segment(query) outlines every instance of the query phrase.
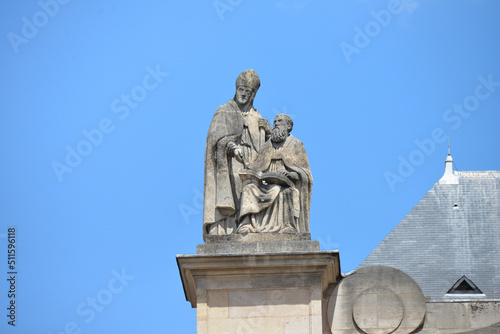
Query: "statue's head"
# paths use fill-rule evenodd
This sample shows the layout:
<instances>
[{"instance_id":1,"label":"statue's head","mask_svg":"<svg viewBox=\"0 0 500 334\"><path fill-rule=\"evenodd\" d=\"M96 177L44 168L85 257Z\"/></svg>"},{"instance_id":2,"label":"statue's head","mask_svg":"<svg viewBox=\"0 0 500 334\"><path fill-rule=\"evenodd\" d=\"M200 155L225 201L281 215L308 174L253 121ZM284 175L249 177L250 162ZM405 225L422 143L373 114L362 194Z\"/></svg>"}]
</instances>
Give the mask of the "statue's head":
<instances>
[{"instance_id":1,"label":"statue's head","mask_svg":"<svg viewBox=\"0 0 500 334\"><path fill-rule=\"evenodd\" d=\"M289 134L292 130L293 128L293 122L290 116L289 116L285 114L278 114L274 119L274 127L271 134L271 141L274 142L279 142L277 143L284 141Z\"/></svg>"},{"instance_id":2,"label":"statue's head","mask_svg":"<svg viewBox=\"0 0 500 334\"><path fill-rule=\"evenodd\" d=\"M258 74L254 70L250 69L241 73L238 77L236 81L236 93L234 99L240 106L253 105L253 101L255 97L256 93L260 86L260 80Z\"/></svg>"}]
</instances>

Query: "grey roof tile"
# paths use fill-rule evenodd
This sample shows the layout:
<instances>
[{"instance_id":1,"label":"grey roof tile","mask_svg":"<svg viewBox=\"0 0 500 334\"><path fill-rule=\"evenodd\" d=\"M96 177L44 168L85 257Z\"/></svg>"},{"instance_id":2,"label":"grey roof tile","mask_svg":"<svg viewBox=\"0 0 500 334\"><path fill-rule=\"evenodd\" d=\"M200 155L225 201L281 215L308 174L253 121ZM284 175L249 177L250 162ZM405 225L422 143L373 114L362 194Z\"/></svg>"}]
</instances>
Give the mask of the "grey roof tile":
<instances>
[{"instance_id":1,"label":"grey roof tile","mask_svg":"<svg viewBox=\"0 0 500 334\"><path fill-rule=\"evenodd\" d=\"M479 300L500 300L500 172L496 171L474 172L453 172L458 179L448 183L438 182L359 266L363 267L373 265L388 265L402 270L414 278L421 287L426 297L432 301L444 301L458 298L446 294L450 289L464 274L483 292L483 296L461 295L464 299Z\"/></svg>"}]
</instances>

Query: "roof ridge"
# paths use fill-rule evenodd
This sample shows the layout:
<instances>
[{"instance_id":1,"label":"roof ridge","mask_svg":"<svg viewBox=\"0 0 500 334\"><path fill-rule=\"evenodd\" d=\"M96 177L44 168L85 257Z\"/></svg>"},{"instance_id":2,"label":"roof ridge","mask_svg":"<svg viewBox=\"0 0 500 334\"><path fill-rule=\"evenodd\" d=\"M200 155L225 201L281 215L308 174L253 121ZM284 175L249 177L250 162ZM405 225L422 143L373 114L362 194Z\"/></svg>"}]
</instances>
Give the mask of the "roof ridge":
<instances>
[{"instance_id":1,"label":"roof ridge","mask_svg":"<svg viewBox=\"0 0 500 334\"><path fill-rule=\"evenodd\" d=\"M486 171L454 171L455 174L459 176L484 176L486 175L496 177L500 177L500 171L497 171L490 170Z\"/></svg>"}]
</instances>

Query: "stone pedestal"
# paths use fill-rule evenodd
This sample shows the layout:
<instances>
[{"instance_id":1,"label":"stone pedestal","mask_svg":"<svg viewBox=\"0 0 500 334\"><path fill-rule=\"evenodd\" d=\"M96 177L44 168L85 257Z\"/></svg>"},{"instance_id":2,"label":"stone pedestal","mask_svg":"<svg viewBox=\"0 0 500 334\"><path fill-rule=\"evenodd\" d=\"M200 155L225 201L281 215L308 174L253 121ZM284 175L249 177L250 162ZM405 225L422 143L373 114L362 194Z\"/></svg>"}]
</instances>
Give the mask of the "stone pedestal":
<instances>
[{"instance_id":1,"label":"stone pedestal","mask_svg":"<svg viewBox=\"0 0 500 334\"><path fill-rule=\"evenodd\" d=\"M182 280L186 298L197 311L198 334L245 333L289 334L296 333L322 334L323 330L322 325L322 303L323 293L329 284L337 282L340 277L339 251L318 251L288 252L233 254L223 252L218 254L177 255L177 260ZM306 244L306 240L296 240L291 243ZM272 246L280 248L279 244L262 246L266 249ZM247 244L246 247L260 247ZM287 249L286 242L282 249Z\"/></svg>"},{"instance_id":2,"label":"stone pedestal","mask_svg":"<svg viewBox=\"0 0 500 334\"><path fill-rule=\"evenodd\" d=\"M268 253L297 252L316 252L320 250L320 246L318 241L312 241L309 233L289 233L285 234L279 233L268 233L256 234L253 233L249 234L237 234L218 236L205 236L206 243L197 246L197 254L245 254Z\"/></svg>"}]
</instances>

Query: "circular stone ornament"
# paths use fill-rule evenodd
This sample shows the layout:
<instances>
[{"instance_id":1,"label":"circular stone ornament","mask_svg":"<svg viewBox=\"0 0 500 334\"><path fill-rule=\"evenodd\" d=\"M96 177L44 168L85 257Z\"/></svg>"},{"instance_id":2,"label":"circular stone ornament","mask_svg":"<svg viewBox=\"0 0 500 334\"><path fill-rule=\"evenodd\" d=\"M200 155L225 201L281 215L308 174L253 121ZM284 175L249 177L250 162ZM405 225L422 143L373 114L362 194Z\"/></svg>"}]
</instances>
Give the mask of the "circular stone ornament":
<instances>
[{"instance_id":1,"label":"circular stone ornament","mask_svg":"<svg viewBox=\"0 0 500 334\"><path fill-rule=\"evenodd\" d=\"M404 311L404 307L400 298L391 290L381 287L375 287L363 291L356 299L353 306L353 318L359 329L368 334L388 334L394 332L400 325L403 319Z\"/></svg>"},{"instance_id":2,"label":"circular stone ornament","mask_svg":"<svg viewBox=\"0 0 500 334\"><path fill-rule=\"evenodd\" d=\"M332 291L328 299L327 312L328 321L332 333L349 332L363 332L367 334L408 334L413 332L423 324L426 311L425 297L420 287L409 275L398 269L386 266L372 266L360 268L355 272L343 278Z\"/></svg>"}]
</instances>

